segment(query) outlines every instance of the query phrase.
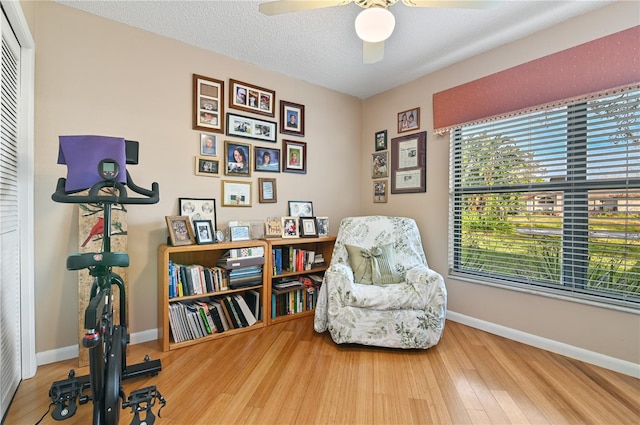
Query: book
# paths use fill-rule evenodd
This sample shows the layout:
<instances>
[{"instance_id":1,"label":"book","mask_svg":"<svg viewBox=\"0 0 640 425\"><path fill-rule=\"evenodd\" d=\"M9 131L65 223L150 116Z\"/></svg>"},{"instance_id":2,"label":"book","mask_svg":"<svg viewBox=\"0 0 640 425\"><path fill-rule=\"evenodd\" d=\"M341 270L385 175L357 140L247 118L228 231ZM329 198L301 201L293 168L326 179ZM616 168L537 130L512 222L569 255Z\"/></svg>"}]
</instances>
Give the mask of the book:
<instances>
[{"instance_id":1,"label":"book","mask_svg":"<svg viewBox=\"0 0 640 425\"><path fill-rule=\"evenodd\" d=\"M228 270L232 269L245 267L252 266L263 265L265 261L264 257L262 256L260 257L231 258L221 258L216 262L217 266L222 267Z\"/></svg>"},{"instance_id":2,"label":"book","mask_svg":"<svg viewBox=\"0 0 640 425\"><path fill-rule=\"evenodd\" d=\"M210 311L214 313L214 319L217 318L220 320L222 327L219 329L223 329L219 332L225 331L230 329L230 325L228 324L226 316L223 308L218 301L213 300L210 303L211 306Z\"/></svg>"},{"instance_id":3,"label":"book","mask_svg":"<svg viewBox=\"0 0 640 425\"><path fill-rule=\"evenodd\" d=\"M227 251L222 257L235 258L264 257L265 253L264 252L264 247L260 246L256 246L252 247L234 248Z\"/></svg>"},{"instance_id":4,"label":"book","mask_svg":"<svg viewBox=\"0 0 640 425\"><path fill-rule=\"evenodd\" d=\"M261 320L260 292L253 290L248 290L244 293L244 297L249 307L253 311L254 316L257 320Z\"/></svg>"},{"instance_id":5,"label":"book","mask_svg":"<svg viewBox=\"0 0 640 425\"><path fill-rule=\"evenodd\" d=\"M247 324L247 326L251 326L257 322L257 320L255 316L251 310L243 297L239 294L234 294L233 296L243 315Z\"/></svg>"}]
</instances>

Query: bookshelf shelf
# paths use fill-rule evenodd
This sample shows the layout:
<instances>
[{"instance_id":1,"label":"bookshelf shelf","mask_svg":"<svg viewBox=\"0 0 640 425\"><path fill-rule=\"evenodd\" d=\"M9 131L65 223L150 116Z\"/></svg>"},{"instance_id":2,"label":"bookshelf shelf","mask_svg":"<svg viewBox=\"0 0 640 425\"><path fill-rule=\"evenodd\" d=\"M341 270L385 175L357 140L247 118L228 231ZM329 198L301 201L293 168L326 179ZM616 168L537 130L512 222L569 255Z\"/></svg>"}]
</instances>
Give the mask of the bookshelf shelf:
<instances>
[{"instance_id":1,"label":"bookshelf shelf","mask_svg":"<svg viewBox=\"0 0 640 425\"><path fill-rule=\"evenodd\" d=\"M267 276L266 267L268 255L265 259L260 283L233 289L228 289L211 292L206 290L201 294L179 296L170 298L170 263L184 265L198 265L208 268L216 267L220 259L231 250L252 247L261 247L266 255L269 251L265 241L255 240L250 241L218 243L217 244L180 246L160 245L158 249L158 279L159 283L158 312L159 338L162 351L167 351L246 332L266 326L270 315L269 303L270 297L267 293ZM259 294L261 318L256 317L257 321L252 325L234 329L229 329L219 333L212 333L202 337L177 342L172 333L170 322L170 306L183 302L194 302L198 300L207 300L213 297L224 297L244 294L252 290Z\"/></svg>"},{"instance_id":2,"label":"bookshelf shelf","mask_svg":"<svg viewBox=\"0 0 640 425\"><path fill-rule=\"evenodd\" d=\"M273 285L281 279L296 278L307 275L322 275L330 263L336 236L315 238L284 238L265 239L268 246L266 251L265 272L266 278L265 291L269 306L269 315L262 316L268 320L268 324L273 324L314 314L312 303L308 292L303 289L298 292L300 303L296 313L285 313L281 305L285 298L281 295L287 292L292 293L301 288L296 288L289 290L275 290ZM312 251L316 254L321 254L325 263L321 266L313 266L307 270L299 269L295 271L288 271L284 270L275 272L275 259L274 250L278 249L282 250L286 248L308 251ZM274 306L273 299L274 295L281 297ZM293 301L294 305L298 299L294 295Z\"/></svg>"}]
</instances>

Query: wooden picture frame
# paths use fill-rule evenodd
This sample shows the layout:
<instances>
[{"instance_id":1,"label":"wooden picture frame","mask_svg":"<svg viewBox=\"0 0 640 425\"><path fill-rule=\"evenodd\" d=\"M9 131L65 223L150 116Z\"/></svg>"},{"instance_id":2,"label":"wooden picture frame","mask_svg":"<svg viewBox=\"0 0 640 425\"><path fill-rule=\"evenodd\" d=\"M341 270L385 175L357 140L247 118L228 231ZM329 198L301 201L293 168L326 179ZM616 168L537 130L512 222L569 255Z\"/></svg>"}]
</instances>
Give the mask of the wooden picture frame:
<instances>
[{"instance_id":1,"label":"wooden picture frame","mask_svg":"<svg viewBox=\"0 0 640 425\"><path fill-rule=\"evenodd\" d=\"M217 229L217 223L216 200L212 198L186 198L180 197L178 205L178 216L188 216L191 222L193 223L197 220L210 220L212 223L212 235Z\"/></svg>"},{"instance_id":2,"label":"wooden picture frame","mask_svg":"<svg viewBox=\"0 0 640 425\"><path fill-rule=\"evenodd\" d=\"M211 220L193 220L194 232L197 244L209 244L216 243L216 237L213 226Z\"/></svg>"},{"instance_id":3,"label":"wooden picture frame","mask_svg":"<svg viewBox=\"0 0 640 425\"><path fill-rule=\"evenodd\" d=\"M388 149L387 148L387 130L381 130L383 131L376 132L375 135L374 143L375 149L376 152L384 150Z\"/></svg>"},{"instance_id":4,"label":"wooden picture frame","mask_svg":"<svg viewBox=\"0 0 640 425\"><path fill-rule=\"evenodd\" d=\"M219 177L220 173L220 161L211 157L203 156L195 156L195 175L213 177Z\"/></svg>"},{"instance_id":5,"label":"wooden picture frame","mask_svg":"<svg viewBox=\"0 0 640 425\"><path fill-rule=\"evenodd\" d=\"M276 178L258 178L259 190L259 203L277 203L277 195Z\"/></svg>"},{"instance_id":6,"label":"wooden picture frame","mask_svg":"<svg viewBox=\"0 0 640 425\"><path fill-rule=\"evenodd\" d=\"M229 79L229 107L232 108L263 115L274 117L275 113L276 95L275 91L233 79Z\"/></svg>"},{"instance_id":7,"label":"wooden picture frame","mask_svg":"<svg viewBox=\"0 0 640 425\"><path fill-rule=\"evenodd\" d=\"M265 238L282 238L282 221L279 219L269 219L265 221Z\"/></svg>"},{"instance_id":8,"label":"wooden picture frame","mask_svg":"<svg viewBox=\"0 0 640 425\"><path fill-rule=\"evenodd\" d=\"M305 106L301 104L280 100L280 131L282 134L286 134L303 137L305 134Z\"/></svg>"},{"instance_id":9,"label":"wooden picture frame","mask_svg":"<svg viewBox=\"0 0 640 425\"><path fill-rule=\"evenodd\" d=\"M165 216L171 244L174 246L191 245L195 244L195 240L190 220L188 216Z\"/></svg>"},{"instance_id":10,"label":"wooden picture frame","mask_svg":"<svg viewBox=\"0 0 640 425\"><path fill-rule=\"evenodd\" d=\"M267 172L272 172L279 173L280 171L281 153L280 149L276 149L264 147L254 146L254 171Z\"/></svg>"},{"instance_id":11,"label":"wooden picture frame","mask_svg":"<svg viewBox=\"0 0 640 425\"><path fill-rule=\"evenodd\" d=\"M224 173L226 175L231 175L241 177L247 177L251 176L251 145L232 141L224 141L225 166Z\"/></svg>"},{"instance_id":12,"label":"wooden picture frame","mask_svg":"<svg viewBox=\"0 0 640 425\"><path fill-rule=\"evenodd\" d=\"M318 237L324 237L329 236L329 218L327 217L316 217L316 222L318 234Z\"/></svg>"},{"instance_id":13,"label":"wooden picture frame","mask_svg":"<svg viewBox=\"0 0 640 425\"><path fill-rule=\"evenodd\" d=\"M386 152L381 152L372 154L372 178L376 179L377 178L388 177L388 152L384 151Z\"/></svg>"},{"instance_id":14,"label":"wooden picture frame","mask_svg":"<svg viewBox=\"0 0 640 425\"><path fill-rule=\"evenodd\" d=\"M222 180L222 206L235 207L251 207L252 203L251 193L252 187L252 181Z\"/></svg>"},{"instance_id":15,"label":"wooden picture frame","mask_svg":"<svg viewBox=\"0 0 640 425\"><path fill-rule=\"evenodd\" d=\"M402 136L392 139L391 144L391 194L426 192L426 131L414 134Z\"/></svg>"},{"instance_id":16,"label":"wooden picture frame","mask_svg":"<svg viewBox=\"0 0 640 425\"><path fill-rule=\"evenodd\" d=\"M373 203L386 203L388 200L388 179L381 180L377 180L373 181Z\"/></svg>"},{"instance_id":17,"label":"wooden picture frame","mask_svg":"<svg viewBox=\"0 0 640 425\"><path fill-rule=\"evenodd\" d=\"M415 108L400 112L397 115L397 131L399 134L401 133L413 131L420 129L420 107Z\"/></svg>"},{"instance_id":18,"label":"wooden picture frame","mask_svg":"<svg viewBox=\"0 0 640 425\"><path fill-rule=\"evenodd\" d=\"M307 170L307 144L304 142L300 142L288 140L283 140L282 143L283 162L282 169L283 172L306 174Z\"/></svg>"},{"instance_id":19,"label":"wooden picture frame","mask_svg":"<svg viewBox=\"0 0 640 425\"><path fill-rule=\"evenodd\" d=\"M244 116L231 113L227 113L226 117L227 131L226 135L264 141L276 143L277 138L277 123L269 121Z\"/></svg>"},{"instance_id":20,"label":"wooden picture frame","mask_svg":"<svg viewBox=\"0 0 640 425\"><path fill-rule=\"evenodd\" d=\"M299 238L299 219L296 217L287 216L283 216L281 219L281 227L282 231L281 238Z\"/></svg>"},{"instance_id":21,"label":"wooden picture frame","mask_svg":"<svg viewBox=\"0 0 640 425\"><path fill-rule=\"evenodd\" d=\"M318 237L317 224L315 217L301 217L299 221L299 225L300 237Z\"/></svg>"},{"instance_id":22,"label":"wooden picture frame","mask_svg":"<svg viewBox=\"0 0 640 425\"><path fill-rule=\"evenodd\" d=\"M313 210L313 205L312 201L288 201L288 215L294 217L314 217Z\"/></svg>"},{"instance_id":23,"label":"wooden picture frame","mask_svg":"<svg viewBox=\"0 0 640 425\"><path fill-rule=\"evenodd\" d=\"M200 133L200 156L210 156L217 157L217 140L216 135L207 133Z\"/></svg>"},{"instance_id":24,"label":"wooden picture frame","mask_svg":"<svg viewBox=\"0 0 640 425\"><path fill-rule=\"evenodd\" d=\"M224 133L224 81L196 74L193 74L192 81L193 105L193 129L196 130L219 133Z\"/></svg>"}]
</instances>

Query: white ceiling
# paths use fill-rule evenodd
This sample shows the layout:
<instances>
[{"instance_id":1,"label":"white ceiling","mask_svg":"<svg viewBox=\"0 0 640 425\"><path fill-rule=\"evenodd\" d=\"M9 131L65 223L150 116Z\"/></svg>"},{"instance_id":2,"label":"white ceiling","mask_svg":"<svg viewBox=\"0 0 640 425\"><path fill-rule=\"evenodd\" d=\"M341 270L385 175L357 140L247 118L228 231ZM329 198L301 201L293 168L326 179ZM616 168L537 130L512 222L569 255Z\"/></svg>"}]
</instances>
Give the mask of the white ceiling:
<instances>
[{"instance_id":1,"label":"white ceiling","mask_svg":"<svg viewBox=\"0 0 640 425\"><path fill-rule=\"evenodd\" d=\"M396 28L385 44L385 55L383 61L373 64L362 64L362 43L355 34L354 21L361 8L354 4L274 16L265 16L258 11L259 1L192 0L188 1L152 0L148 1L98 0L79 1L55 0L60 3L252 64L363 99L405 83L454 63L606 5L613 1L530 1L510 0L496 1L487 9L410 8L399 2L389 8L396 18Z\"/></svg>"}]
</instances>

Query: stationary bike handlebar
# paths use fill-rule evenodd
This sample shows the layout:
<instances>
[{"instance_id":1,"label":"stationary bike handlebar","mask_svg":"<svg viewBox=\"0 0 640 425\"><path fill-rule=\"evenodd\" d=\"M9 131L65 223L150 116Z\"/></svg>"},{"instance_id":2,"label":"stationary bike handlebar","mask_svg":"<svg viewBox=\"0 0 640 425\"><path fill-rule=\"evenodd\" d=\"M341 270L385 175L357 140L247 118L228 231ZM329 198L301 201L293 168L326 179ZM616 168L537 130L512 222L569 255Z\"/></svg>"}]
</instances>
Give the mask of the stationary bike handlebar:
<instances>
[{"instance_id":1,"label":"stationary bike handlebar","mask_svg":"<svg viewBox=\"0 0 640 425\"><path fill-rule=\"evenodd\" d=\"M159 202L159 187L157 182L153 182L151 190L137 186L133 181L128 171L126 173L127 182L126 186L120 182L108 181L102 181L95 184L90 188L88 195L75 195L67 193L65 190L66 178L58 178L56 190L52 196L53 201L61 203L72 203L121 204L153 204ZM101 188L112 188L117 189L118 194L111 195L99 194ZM127 187L136 193L143 197L130 197L127 190Z\"/></svg>"}]
</instances>

